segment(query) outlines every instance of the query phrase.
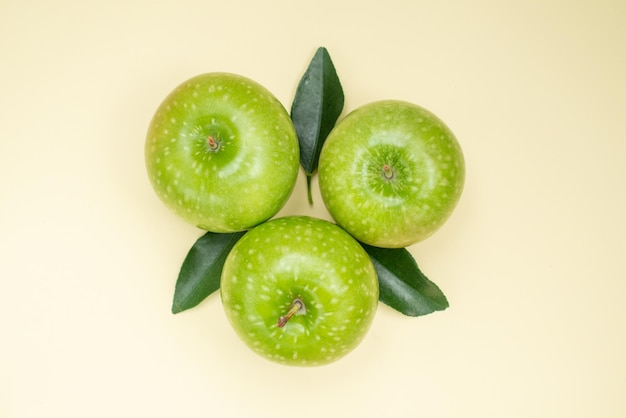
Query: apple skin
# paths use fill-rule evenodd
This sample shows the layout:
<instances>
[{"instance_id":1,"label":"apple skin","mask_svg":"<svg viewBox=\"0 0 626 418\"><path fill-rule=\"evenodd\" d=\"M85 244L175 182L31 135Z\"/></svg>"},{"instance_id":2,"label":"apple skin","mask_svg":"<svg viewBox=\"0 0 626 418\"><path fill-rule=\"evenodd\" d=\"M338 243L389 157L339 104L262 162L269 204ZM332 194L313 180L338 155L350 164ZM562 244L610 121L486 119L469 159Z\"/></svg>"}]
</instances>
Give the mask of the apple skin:
<instances>
[{"instance_id":1,"label":"apple skin","mask_svg":"<svg viewBox=\"0 0 626 418\"><path fill-rule=\"evenodd\" d=\"M320 155L319 168L319 181L322 198L330 214L337 223L361 242L377 247L394 248L405 247L425 239L439 229L449 217L458 203L463 190L465 175L465 162L459 143L450 129L430 111L409 102L394 100L385 100L366 104L350 113L336 125L327 138Z\"/></svg>"},{"instance_id":2,"label":"apple skin","mask_svg":"<svg viewBox=\"0 0 626 418\"><path fill-rule=\"evenodd\" d=\"M162 201L182 218L200 228L214 232L232 232L246 230L274 216L284 205L293 191L299 168L299 146L294 127L285 108L267 89L254 81L239 75L228 73L206 73L187 80L168 95L158 108L149 126L145 146L145 161L151 184Z\"/></svg>"},{"instance_id":3,"label":"apple skin","mask_svg":"<svg viewBox=\"0 0 626 418\"><path fill-rule=\"evenodd\" d=\"M378 304L378 279L370 258L358 242L334 223L306 216L290 216L271 220L248 231L232 249L225 262L221 277L220 292L227 318L241 339L253 350L265 358L285 365L304 366L320 366L336 361L354 349L365 336L373 320ZM287 313L297 297L304 303L304 311L294 316L282 327L277 326L279 318Z\"/></svg>"}]
</instances>

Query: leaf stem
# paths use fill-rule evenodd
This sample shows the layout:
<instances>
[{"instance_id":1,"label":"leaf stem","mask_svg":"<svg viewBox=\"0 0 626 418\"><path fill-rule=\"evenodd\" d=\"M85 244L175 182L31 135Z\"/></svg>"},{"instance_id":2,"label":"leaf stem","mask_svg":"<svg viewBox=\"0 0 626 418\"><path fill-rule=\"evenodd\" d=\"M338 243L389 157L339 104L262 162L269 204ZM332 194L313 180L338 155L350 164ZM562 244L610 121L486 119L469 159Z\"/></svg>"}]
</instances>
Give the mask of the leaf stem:
<instances>
[{"instance_id":1,"label":"leaf stem","mask_svg":"<svg viewBox=\"0 0 626 418\"><path fill-rule=\"evenodd\" d=\"M306 176L307 186L307 191L308 201L310 206L313 206L312 191L311 182L312 178L312 174L308 174L307 172Z\"/></svg>"},{"instance_id":2,"label":"leaf stem","mask_svg":"<svg viewBox=\"0 0 626 418\"><path fill-rule=\"evenodd\" d=\"M289 310L286 315L279 317L277 325L280 328L284 327L289 320L298 312L304 309L304 304L302 300L298 298L295 298Z\"/></svg>"}]
</instances>

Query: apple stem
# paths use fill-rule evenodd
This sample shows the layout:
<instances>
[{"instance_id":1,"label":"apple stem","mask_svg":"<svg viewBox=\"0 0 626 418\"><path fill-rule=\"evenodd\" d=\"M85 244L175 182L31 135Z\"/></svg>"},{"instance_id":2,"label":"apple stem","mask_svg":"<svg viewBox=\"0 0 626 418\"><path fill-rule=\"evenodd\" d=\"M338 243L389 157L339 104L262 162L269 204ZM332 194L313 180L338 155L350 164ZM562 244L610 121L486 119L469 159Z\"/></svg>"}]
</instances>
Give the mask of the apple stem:
<instances>
[{"instance_id":1,"label":"apple stem","mask_svg":"<svg viewBox=\"0 0 626 418\"><path fill-rule=\"evenodd\" d=\"M208 136L207 141L209 148L212 151L216 151L218 150L220 145L218 141L212 136Z\"/></svg>"},{"instance_id":2,"label":"apple stem","mask_svg":"<svg viewBox=\"0 0 626 418\"><path fill-rule=\"evenodd\" d=\"M304 304L302 300L298 298L296 298L293 302L289 310L286 315L279 317L277 326L280 328L284 327L289 320L299 311L303 309L304 309Z\"/></svg>"},{"instance_id":3,"label":"apple stem","mask_svg":"<svg viewBox=\"0 0 626 418\"><path fill-rule=\"evenodd\" d=\"M383 169L383 176L387 179L389 180L393 178L394 176L393 170L391 168L389 164L384 164Z\"/></svg>"}]
</instances>

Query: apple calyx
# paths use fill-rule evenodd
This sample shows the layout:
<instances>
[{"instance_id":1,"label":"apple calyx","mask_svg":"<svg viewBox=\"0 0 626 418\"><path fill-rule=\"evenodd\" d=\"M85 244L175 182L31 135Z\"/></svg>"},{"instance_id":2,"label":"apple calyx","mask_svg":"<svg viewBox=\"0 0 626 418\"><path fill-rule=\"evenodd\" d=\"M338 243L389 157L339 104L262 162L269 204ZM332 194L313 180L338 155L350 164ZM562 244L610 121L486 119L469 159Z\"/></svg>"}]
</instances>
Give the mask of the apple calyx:
<instances>
[{"instance_id":1,"label":"apple calyx","mask_svg":"<svg viewBox=\"0 0 626 418\"><path fill-rule=\"evenodd\" d=\"M209 135L207 139L207 143L209 151L214 152L218 151L220 147L221 143L215 138L211 135Z\"/></svg>"},{"instance_id":2,"label":"apple calyx","mask_svg":"<svg viewBox=\"0 0 626 418\"><path fill-rule=\"evenodd\" d=\"M304 313L306 309L304 303L300 298L295 298L289 310L286 315L279 317L277 325L280 328L284 327L289 320L295 315L299 312Z\"/></svg>"},{"instance_id":3,"label":"apple calyx","mask_svg":"<svg viewBox=\"0 0 626 418\"><path fill-rule=\"evenodd\" d=\"M393 179L394 175L394 173L389 164L384 164L383 167L382 171L384 179L389 180Z\"/></svg>"}]
</instances>

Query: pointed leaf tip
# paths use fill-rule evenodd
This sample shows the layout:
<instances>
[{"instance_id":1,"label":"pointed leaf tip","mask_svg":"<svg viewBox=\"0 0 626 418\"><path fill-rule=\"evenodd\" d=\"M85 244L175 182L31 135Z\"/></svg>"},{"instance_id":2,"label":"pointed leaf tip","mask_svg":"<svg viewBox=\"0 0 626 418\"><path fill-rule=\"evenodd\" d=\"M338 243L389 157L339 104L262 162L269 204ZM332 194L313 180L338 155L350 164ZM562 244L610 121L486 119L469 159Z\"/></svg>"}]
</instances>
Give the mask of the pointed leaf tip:
<instances>
[{"instance_id":1,"label":"pointed leaf tip","mask_svg":"<svg viewBox=\"0 0 626 418\"><path fill-rule=\"evenodd\" d=\"M174 296L171 311L175 314L194 307L219 288L222 269L227 256L234 245L246 232L220 233L207 232L196 241L189 251L181 267L176 283Z\"/></svg>"},{"instance_id":2,"label":"pointed leaf tip","mask_svg":"<svg viewBox=\"0 0 626 418\"><path fill-rule=\"evenodd\" d=\"M394 309L408 316L422 316L437 311L444 310L450 306L446 297L436 284L431 281L422 273L410 252L404 248L390 249L370 246L362 243L363 247L370 256L377 272L379 280L379 300Z\"/></svg>"}]
</instances>

